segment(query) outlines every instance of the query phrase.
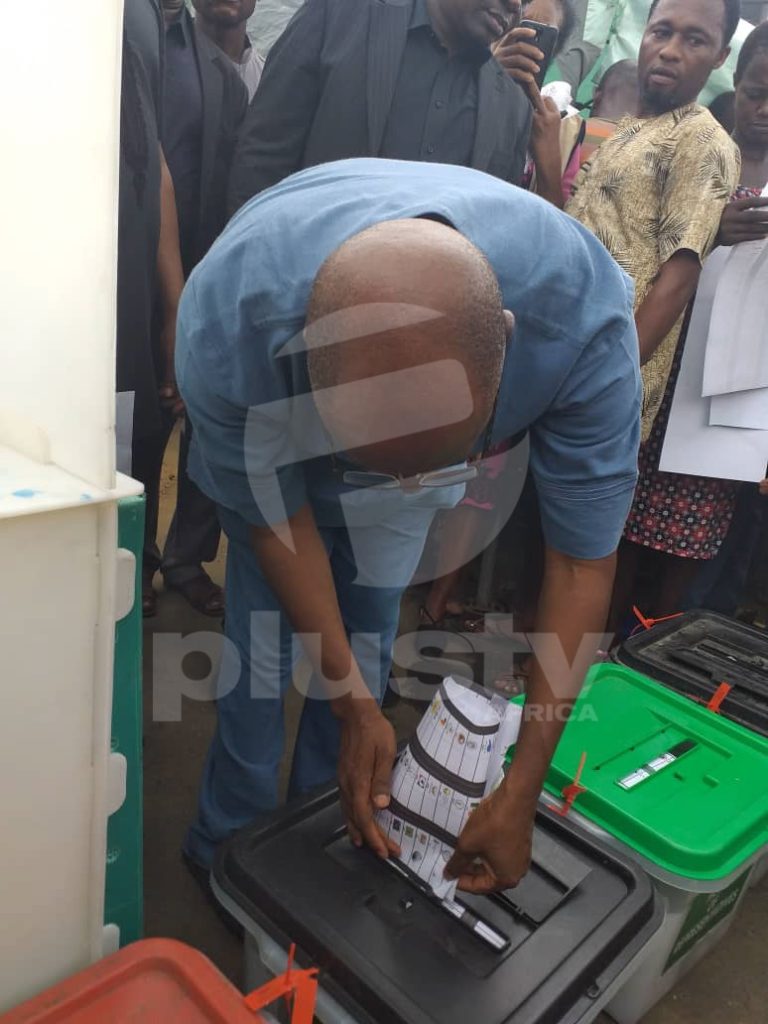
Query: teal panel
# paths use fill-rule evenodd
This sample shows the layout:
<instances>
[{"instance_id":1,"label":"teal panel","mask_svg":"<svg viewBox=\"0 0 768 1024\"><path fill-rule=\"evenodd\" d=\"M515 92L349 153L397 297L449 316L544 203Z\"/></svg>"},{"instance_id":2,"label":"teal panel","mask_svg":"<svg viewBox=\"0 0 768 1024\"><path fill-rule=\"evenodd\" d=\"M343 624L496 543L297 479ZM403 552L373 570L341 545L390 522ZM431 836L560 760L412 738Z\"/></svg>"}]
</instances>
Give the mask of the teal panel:
<instances>
[{"instance_id":1,"label":"teal panel","mask_svg":"<svg viewBox=\"0 0 768 1024\"><path fill-rule=\"evenodd\" d=\"M123 945L141 938L143 927L143 859L142 734L142 644L141 567L143 546L145 501L143 497L131 497L118 502L118 542L120 547L131 551L136 556L135 600L131 612L116 624L112 722L112 750L123 754L127 761L127 786L125 803L108 820L105 904L105 922L120 926L120 941Z\"/></svg>"}]
</instances>

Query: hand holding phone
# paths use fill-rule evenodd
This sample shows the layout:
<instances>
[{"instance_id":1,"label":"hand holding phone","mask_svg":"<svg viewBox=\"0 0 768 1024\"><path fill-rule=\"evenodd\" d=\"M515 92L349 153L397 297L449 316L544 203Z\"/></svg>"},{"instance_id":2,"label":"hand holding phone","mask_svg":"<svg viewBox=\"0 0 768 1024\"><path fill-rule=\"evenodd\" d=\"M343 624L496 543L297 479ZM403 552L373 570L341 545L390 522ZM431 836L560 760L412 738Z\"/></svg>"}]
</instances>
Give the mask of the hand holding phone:
<instances>
[{"instance_id":1,"label":"hand holding phone","mask_svg":"<svg viewBox=\"0 0 768 1024\"><path fill-rule=\"evenodd\" d=\"M535 35L532 39L532 43L543 55L543 59L538 61L539 70L534 80L540 90L547 72L552 61L559 34L559 30L554 26L527 20L522 20L520 27L535 31Z\"/></svg>"},{"instance_id":2,"label":"hand holding phone","mask_svg":"<svg viewBox=\"0 0 768 1024\"><path fill-rule=\"evenodd\" d=\"M558 36L558 30L554 27L531 21L524 21L508 33L493 48L494 57L506 72L528 90L532 84L541 85L551 62Z\"/></svg>"}]
</instances>

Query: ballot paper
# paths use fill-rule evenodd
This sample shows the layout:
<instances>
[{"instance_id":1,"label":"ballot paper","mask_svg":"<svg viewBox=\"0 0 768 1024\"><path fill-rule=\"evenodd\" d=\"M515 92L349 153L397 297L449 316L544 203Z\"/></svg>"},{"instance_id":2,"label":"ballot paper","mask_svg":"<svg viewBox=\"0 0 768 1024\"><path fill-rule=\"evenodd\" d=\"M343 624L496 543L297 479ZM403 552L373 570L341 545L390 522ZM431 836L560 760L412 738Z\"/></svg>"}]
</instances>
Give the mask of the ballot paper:
<instances>
[{"instance_id":1,"label":"ballot paper","mask_svg":"<svg viewBox=\"0 0 768 1024\"><path fill-rule=\"evenodd\" d=\"M703 374L702 396L721 395L768 387L768 320L766 298L768 286L768 239L738 244L729 249L719 276L710 319ZM763 191L764 196L768 195L768 184Z\"/></svg>"},{"instance_id":2,"label":"ballot paper","mask_svg":"<svg viewBox=\"0 0 768 1024\"><path fill-rule=\"evenodd\" d=\"M522 715L520 706L510 704L502 697L478 691L449 677L443 683L421 720L414 736L398 757L393 770L390 807L377 813L379 828L400 846L402 864L429 886L437 897L453 899L457 884L444 879L444 869L453 852L456 839L488 790L491 775L498 776L508 747L516 741Z\"/></svg>"},{"instance_id":3,"label":"ballot paper","mask_svg":"<svg viewBox=\"0 0 768 1024\"><path fill-rule=\"evenodd\" d=\"M768 430L710 425L711 397L703 397L703 383L705 352L709 337L711 316L723 269L729 258L728 250L716 249L705 263L701 276L688 330L680 371L676 384L659 466L661 471L741 481L758 481L764 478L768 452Z\"/></svg>"},{"instance_id":4,"label":"ballot paper","mask_svg":"<svg viewBox=\"0 0 768 1024\"><path fill-rule=\"evenodd\" d=\"M759 388L751 390L724 395L713 395L710 400L709 426L727 426L753 430L768 430L768 388ZM768 317L768 308L765 313Z\"/></svg>"}]
</instances>

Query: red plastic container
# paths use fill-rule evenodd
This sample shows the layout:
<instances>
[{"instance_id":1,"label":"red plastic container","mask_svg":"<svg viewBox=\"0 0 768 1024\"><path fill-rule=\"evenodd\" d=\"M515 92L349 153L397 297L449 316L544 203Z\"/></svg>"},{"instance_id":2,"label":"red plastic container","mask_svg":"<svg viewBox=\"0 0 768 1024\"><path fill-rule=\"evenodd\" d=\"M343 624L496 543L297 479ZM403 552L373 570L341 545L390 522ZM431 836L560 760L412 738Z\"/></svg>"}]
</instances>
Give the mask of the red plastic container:
<instances>
[{"instance_id":1,"label":"red plastic container","mask_svg":"<svg viewBox=\"0 0 768 1024\"><path fill-rule=\"evenodd\" d=\"M203 954L179 942L163 939L151 939L135 943L104 959L0 1017L0 1024L259 1024L263 1019L246 1006L242 995Z\"/></svg>"}]
</instances>

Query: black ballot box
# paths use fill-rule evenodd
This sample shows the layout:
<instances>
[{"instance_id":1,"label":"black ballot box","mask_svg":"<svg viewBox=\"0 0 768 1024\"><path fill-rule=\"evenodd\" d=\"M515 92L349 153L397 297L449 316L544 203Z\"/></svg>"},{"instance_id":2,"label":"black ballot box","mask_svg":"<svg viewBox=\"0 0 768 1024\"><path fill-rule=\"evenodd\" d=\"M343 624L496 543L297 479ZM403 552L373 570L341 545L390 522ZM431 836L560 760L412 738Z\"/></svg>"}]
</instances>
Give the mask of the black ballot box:
<instances>
[{"instance_id":1,"label":"black ballot box","mask_svg":"<svg viewBox=\"0 0 768 1024\"><path fill-rule=\"evenodd\" d=\"M423 889L415 879L366 850L355 849L347 838L337 790L330 789L240 831L219 850L211 881L218 900L245 928L247 961L261 960L275 973L285 968L285 953L295 941L299 965L321 969L317 1019L332 1024L588 1024L635 971L662 918L651 883L640 867L611 852L569 821L543 809L537 814L531 868L518 886L502 894L478 897L457 893L455 900L442 903ZM256 979L258 964L246 962L246 975Z\"/></svg>"},{"instance_id":2,"label":"black ballot box","mask_svg":"<svg viewBox=\"0 0 768 1024\"><path fill-rule=\"evenodd\" d=\"M694 610L659 624L628 639L618 647L614 656L616 661L704 704L711 703L724 683L731 687L717 705L718 713L764 736L768 736L768 633L717 613L705 610Z\"/></svg>"}]
</instances>

